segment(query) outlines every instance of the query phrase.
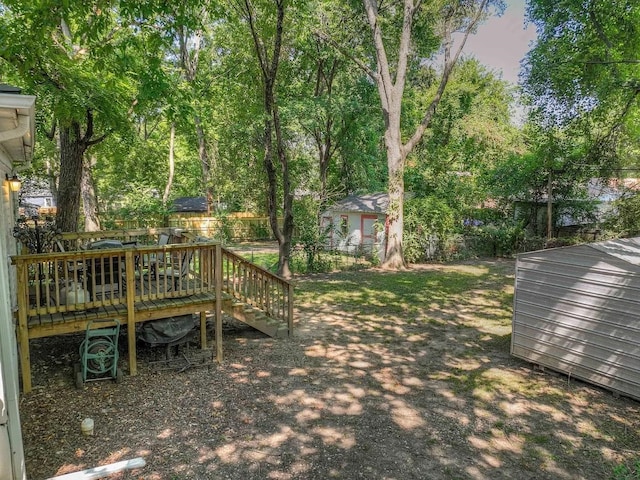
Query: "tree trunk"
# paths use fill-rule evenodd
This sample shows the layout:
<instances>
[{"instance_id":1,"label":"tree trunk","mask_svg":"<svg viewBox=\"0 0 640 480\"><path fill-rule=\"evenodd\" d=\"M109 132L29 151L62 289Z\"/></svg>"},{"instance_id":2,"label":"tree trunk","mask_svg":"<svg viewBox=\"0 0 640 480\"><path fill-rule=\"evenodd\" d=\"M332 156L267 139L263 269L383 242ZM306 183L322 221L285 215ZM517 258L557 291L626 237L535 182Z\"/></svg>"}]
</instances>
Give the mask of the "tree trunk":
<instances>
[{"instance_id":1,"label":"tree trunk","mask_svg":"<svg viewBox=\"0 0 640 480\"><path fill-rule=\"evenodd\" d=\"M191 33L183 27L180 28L178 38L180 53L180 65L185 79L193 88L198 70L200 54L202 45L204 32L201 29ZM207 214L211 214L211 208L213 204L213 190L211 172L215 170L215 166L212 160L213 157L207 144L206 136L200 115L194 113L194 121L196 134L198 145L198 152L202 174L202 190L205 194L207 206ZM207 18L207 10L203 7L201 14L202 18Z\"/></svg>"},{"instance_id":2,"label":"tree trunk","mask_svg":"<svg viewBox=\"0 0 640 480\"><path fill-rule=\"evenodd\" d=\"M81 186L81 192L85 226L84 230L88 232L93 231L100 231L101 227L98 212L97 196L96 193L95 182L92 173L92 168L95 163L95 158L92 156L91 160L83 162Z\"/></svg>"},{"instance_id":3,"label":"tree trunk","mask_svg":"<svg viewBox=\"0 0 640 480\"><path fill-rule=\"evenodd\" d=\"M387 146L388 174L388 187L389 205L387 209L387 228L385 256L382 266L389 269L401 269L406 267L403 251L403 238L404 224L403 215L404 193L404 176L405 156L402 147L398 129L388 129L385 135L385 142ZM389 116L399 118L399 105L398 110ZM398 132L394 136L393 131Z\"/></svg>"},{"instance_id":4,"label":"tree trunk","mask_svg":"<svg viewBox=\"0 0 640 480\"><path fill-rule=\"evenodd\" d=\"M263 97L265 114L264 127L264 164L268 182L268 195L267 202L271 227L279 246L278 274L284 278L291 278L290 262L291 246L294 226L293 215L293 196L291 185L288 158L286 154L285 143L282 133L279 114L276 101L275 88L282 44L285 7L282 0L275 0L277 20L273 44L272 57L268 57L266 45L259 35L256 24L255 11L250 0L244 0L243 9L249 26L262 75ZM284 222L281 230L278 224L277 220L278 208L278 176L275 163L276 157L280 164L282 180L283 203L282 203ZM274 136L276 150L274 153Z\"/></svg>"},{"instance_id":5,"label":"tree trunk","mask_svg":"<svg viewBox=\"0 0 640 480\"><path fill-rule=\"evenodd\" d=\"M67 125L60 126L59 131L60 153L60 175L56 201L57 207L56 225L62 232L77 232L79 225L79 219L83 162L84 154L89 147L103 141L107 134L94 139L93 113L89 108L86 112L86 127L83 135L79 121L73 120Z\"/></svg>"},{"instance_id":6,"label":"tree trunk","mask_svg":"<svg viewBox=\"0 0 640 480\"><path fill-rule=\"evenodd\" d=\"M463 37L452 56L452 35L455 29L452 16L444 16L443 21L443 53L444 63L440 80L436 91L421 121L407 142L403 143L401 133L402 103L411 49L413 20L422 3L411 0L404 0L403 22L397 44L396 64L391 66L385 44L387 40L382 30L384 23L380 19L379 2L375 0L362 0L371 31L377 62L377 71L371 72L366 66L362 65L376 83L381 103L385 125L385 140L389 178L388 185L389 198L387 243L386 254L382 267L396 269L405 267L403 255L403 218L404 172L406 157L422 139L425 132L429 127L447 85L451 73L470 34L475 28L487 7L488 0L481 0L475 9L470 9L468 19L463 31Z\"/></svg>"},{"instance_id":7,"label":"tree trunk","mask_svg":"<svg viewBox=\"0 0 640 480\"><path fill-rule=\"evenodd\" d=\"M81 194L80 190L83 166L83 158L86 147L80 132L80 126L77 121L73 121L70 126L64 126L60 128L60 171L57 201L57 214L56 221L57 227L64 232L78 232L79 220L79 211Z\"/></svg>"},{"instance_id":8,"label":"tree trunk","mask_svg":"<svg viewBox=\"0 0 640 480\"><path fill-rule=\"evenodd\" d=\"M171 188L173 182L175 167L175 160L174 156L175 144L175 123L173 122L171 123L170 134L169 155L168 157L169 175L165 189L162 198L163 206L166 206L168 201Z\"/></svg>"},{"instance_id":9,"label":"tree trunk","mask_svg":"<svg viewBox=\"0 0 640 480\"><path fill-rule=\"evenodd\" d=\"M320 193L320 212L323 212L328 202L328 172L333 156L334 151L332 131L333 125L333 113L331 108L325 108L325 112L326 117L324 123L323 128L318 127L314 129L313 134L318 153L319 167ZM316 85L314 91L314 97L326 96L330 106L334 79L338 70L339 63L335 58L328 68L325 59L319 59L316 70ZM318 227L320 227L320 219L318 219Z\"/></svg>"},{"instance_id":10,"label":"tree trunk","mask_svg":"<svg viewBox=\"0 0 640 480\"><path fill-rule=\"evenodd\" d=\"M289 164L284 145L286 145L282 135L279 113L277 105L273 105L274 126L276 137L277 152L282 171L283 205L283 215L282 240L279 244L279 264L278 273L284 278L291 278L290 261L293 231L294 230L293 207L293 194L291 185Z\"/></svg>"},{"instance_id":11,"label":"tree trunk","mask_svg":"<svg viewBox=\"0 0 640 480\"><path fill-rule=\"evenodd\" d=\"M204 130L199 116L195 114L194 119L198 143L198 150L202 174L202 186L205 194L207 205L207 213L211 215L211 208L213 204L213 191L211 179L211 171L216 167L211 160L212 156L208 147Z\"/></svg>"}]
</instances>

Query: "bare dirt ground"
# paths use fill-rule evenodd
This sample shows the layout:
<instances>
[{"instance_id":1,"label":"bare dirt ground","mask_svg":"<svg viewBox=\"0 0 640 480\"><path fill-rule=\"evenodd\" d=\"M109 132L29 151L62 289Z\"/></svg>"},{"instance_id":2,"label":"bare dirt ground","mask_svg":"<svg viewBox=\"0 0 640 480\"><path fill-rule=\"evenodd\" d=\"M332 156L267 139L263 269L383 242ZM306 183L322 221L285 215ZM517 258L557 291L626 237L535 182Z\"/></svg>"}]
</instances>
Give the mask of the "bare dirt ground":
<instances>
[{"instance_id":1,"label":"bare dirt ground","mask_svg":"<svg viewBox=\"0 0 640 480\"><path fill-rule=\"evenodd\" d=\"M35 390L20 400L28 476L33 480L140 456L145 457L147 467L115 476L122 479L496 479L612 479L612 467L636 461L640 447L640 403L550 372L542 372L509 355L510 312L505 310L504 296L511 296L513 261L477 265L423 266L424 272L488 269L495 273L481 277L469 292L453 300L443 296L425 304L409 305L405 311L384 309L384 298L373 294L368 306L348 301L325 304L320 296L296 307L297 329L294 338L275 341L228 319L224 326L224 364L158 371L148 362L162 358L162 353L140 345L140 374L117 385L110 381L93 382L78 391L73 385L72 370L82 334L32 341ZM310 277L299 282L335 282L350 274L355 279L382 273L363 272ZM87 416L95 420L95 436L82 436L79 423ZM125 341L121 363L126 370Z\"/></svg>"}]
</instances>

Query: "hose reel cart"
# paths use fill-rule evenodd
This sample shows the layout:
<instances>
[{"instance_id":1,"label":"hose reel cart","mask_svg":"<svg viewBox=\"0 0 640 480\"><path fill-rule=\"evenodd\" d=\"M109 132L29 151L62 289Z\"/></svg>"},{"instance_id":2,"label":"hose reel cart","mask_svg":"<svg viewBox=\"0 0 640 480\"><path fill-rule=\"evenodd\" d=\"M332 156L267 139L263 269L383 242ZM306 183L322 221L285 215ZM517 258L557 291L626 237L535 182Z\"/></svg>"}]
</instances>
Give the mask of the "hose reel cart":
<instances>
[{"instance_id":1,"label":"hose reel cart","mask_svg":"<svg viewBox=\"0 0 640 480\"><path fill-rule=\"evenodd\" d=\"M117 383L121 383L123 379L122 370L118 368L119 353L118 348L118 341L120 330L120 322L116 319L109 320L93 320L88 323L84 340L79 347L80 363L74 364L74 372L76 387L81 389L85 382L112 378ZM106 325L96 328L99 323Z\"/></svg>"}]
</instances>

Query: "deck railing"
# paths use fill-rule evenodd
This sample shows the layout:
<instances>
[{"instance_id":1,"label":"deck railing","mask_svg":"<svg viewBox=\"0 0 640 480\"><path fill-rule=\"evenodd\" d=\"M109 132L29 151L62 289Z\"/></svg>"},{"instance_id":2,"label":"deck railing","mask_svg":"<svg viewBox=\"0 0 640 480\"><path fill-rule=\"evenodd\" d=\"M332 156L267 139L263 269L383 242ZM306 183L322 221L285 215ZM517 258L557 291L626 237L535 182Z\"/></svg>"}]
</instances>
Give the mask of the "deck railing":
<instances>
[{"instance_id":1,"label":"deck railing","mask_svg":"<svg viewBox=\"0 0 640 480\"><path fill-rule=\"evenodd\" d=\"M128 290L132 293L135 302L187 296L215 290L216 244L201 242L160 246L128 246L117 248L13 256L13 262L17 269L18 285L18 306L30 317L88 310L103 307L113 307L126 304ZM224 248L221 248L222 277L222 290L239 300L263 311L270 316L289 323L292 316L292 284Z\"/></svg>"},{"instance_id":2,"label":"deck railing","mask_svg":"<svg viewBox=\"0 0 640 480\"><path fill-rule=\"evenodd\" d=\"M264 312L270 317L287 322L289 332L293 332L293 285L289 282L229 251L223 249L222 258L222 272L223 290L242 302L250 305Z\"/></svg>"},{"instance_id":3,"label":"deck railing","mask_svg":"<svg viewBox=\"0 0 640 480\"><path fill-rule=\"evenodd\" d=\"M214 244L189 243L178 245L130 247L15 256L12 261L17 267L18 287L18 305L29 317L88 310L103 307L126 305L128 294L132 295L135 302L168 298L184 297L198 293L215 290L215 261L216 249Z\"/></svg>"},{"instance_id":4,"label":"deck railing","mask_svg":"<svg viewBox=\"0 0 640 480\"><path fill-rule=\"evenodd\" d=\"M119 318L131 327L137 323L173 315L173 311L185 313L193 305L193 313L201 312L201 326L206 321L202 310L220 309L224 299L235 299L263 312L276 321L286 324L290 335L293 331L293 288L290 283L223 248L217 243L205 241L192 241L180 244L141 246L132 244L116 248L95 249L15 256L11 259L16 268L18 287L17 333L23 365L23 379L27 377L25 391L30 390L30 377L27 373L29 362L28 339L80 331L85 327L88 319L96 317ZM135 373L135 329L129 327L130 370ZM216 322L216 344L222 336L221 320ZM201 327L201 340L206 343L206 332ZM216 354L221 361L221 342Z\"/></svg>"}]
</instances>

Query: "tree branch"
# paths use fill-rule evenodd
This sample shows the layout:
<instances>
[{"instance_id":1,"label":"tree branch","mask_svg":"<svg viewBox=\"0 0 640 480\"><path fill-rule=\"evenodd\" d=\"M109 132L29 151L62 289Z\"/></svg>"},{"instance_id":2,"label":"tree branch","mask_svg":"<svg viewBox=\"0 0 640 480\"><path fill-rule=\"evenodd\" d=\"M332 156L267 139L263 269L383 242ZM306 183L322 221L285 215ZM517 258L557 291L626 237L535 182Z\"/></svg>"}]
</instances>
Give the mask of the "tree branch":
<instances>
[{"instance_id":1,"label":"tree branch","mask_svg":"<svg viewBox=\"0 0 640 480\"><path fill-rule=\"evenodd\" d=\"M277 25L274 45L273 50L273 56L271 60L270 73L271 78L275 80L277 73L279 62L279 60L282 44L284 17L285 10L283 0L276 0L277 12Z\"/></svg>"},{"instance_id":2,"label":"tree branch","mask_svg":"<svg viewBox=\"0 0 640 480\"><path fill-rule=\"evenodd\" d=\"M377 73L373 70L361 60L353 56L348 50L338 43L327 34L321 31L315 31L314 33L318 38L327 42L331 45L342 55L346 58L352 61L368 76L373 80L376 81Z\"/></svg>"},{"instance_id":3,"label":"tree branch","mask_svg":"<svg viewBox=\"0 0 640 480\"><path fill-rule=\"evenodd\" d=\"M393 89L403 92L406 79L406 73L407 69L412 26L414 17L416 10L411 1L405 1L402 32L400 37L399 54L396 76L396 84Z\"/></svg>"},{"instance_id":4,"label":"tree branch","mask_svg":"<svg viewBox=\"0 0 640 480\"><path fill-rule=\"evenodd\" d=\"M253 7L250 0L244 0L244 8L243 10L247 17L245 17L249 24L251 34L253 39L260 68L262 72L263 78L266 81L269 77L269 73L267 69L268 59L265 46L260 40L257 33L257 28L255 24L255 19L253 13Z\"/></svg>"},{"instance_id":5,"label":"tree branch","mask_svg":"<svg viewBox=\"0 0 640 480\"><path fill-rule=\"evenodd\" d=\"M378 21L378 8L376 0L364 0L364 5L370 27L372 31L377 60L377 64L378 74L375 78L379 91L383 110L388 116L390 100L393 98L393 92L388 91L388 87L392 89L394 84L389 69L389 64L383 39L381 27Z\"/></svg>"},{"instance_id":6,"label":"tree branch","mask_svg":"<svg viewBox=\"0 0 640 480\"><path fill-rule=\"evenodd\" d=\"M91 109L86 109L86 126L85 135L80 139L85 145L89 145L89 142L94 133L93 114Z\"/></svg>"},{"instance_id":7,"label":"tree branch","mask_svg":"<svg viewBox=\"0 0 640 480\"><path fill-rule=\"evenodd\" d=\"M110 135L113 131L109 130L101 136L87 142L86 143L86 147L91 146L99 143L106 139L106 137Z\"/></svg>"},{"instance_id":8,"label":"tree branch","mask_svg":"<svg viewBox=\"0 0 640 480\"><path fill-rule=\"evenodd\" d=\"M451 73L464 47L469 36L481 19L488 5L488 0L482 0L474 17L467 27L462 40L452 59L451 56L451 43L450 38L451 32L450 28L445 34L449 38L449 42L445 41L445 63L442 77L436 93L429 106L421 122L416 129L413 135L403 147L408 152L412 151L415 146L420 142L434 115L437 107L443 95Z\"/></svg>"},{"instance_id":9,"label":"tree branch","mask_svg":"<svg viewBox=\"0 0 640 480\"><path fill-rule=\"evenodd\" d=\"M46 134L47 138L52 141L54 140L56 131L57 124L57 120L55 117L52 119L52 123L51 128L48 132L47 130Z\"/></svg>"}]
</instances>

